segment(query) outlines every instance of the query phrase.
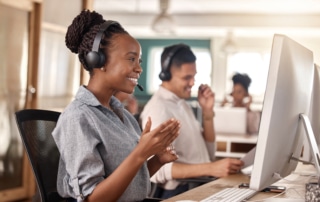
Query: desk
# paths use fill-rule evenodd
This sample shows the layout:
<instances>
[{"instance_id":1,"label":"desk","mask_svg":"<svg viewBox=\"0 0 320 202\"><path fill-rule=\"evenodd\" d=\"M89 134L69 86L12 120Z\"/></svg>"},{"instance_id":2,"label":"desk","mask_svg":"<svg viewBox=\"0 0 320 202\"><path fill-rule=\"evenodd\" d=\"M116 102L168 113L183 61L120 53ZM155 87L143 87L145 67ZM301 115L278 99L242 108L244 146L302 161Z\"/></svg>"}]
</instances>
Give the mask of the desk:
<instances>
[{"instance_id":1,"label":"desk","mask_svg":"<svg viewBox=\"0 0 320 202\"><path fill-rule=\"evenodd\" d=\"M278 193L267 193L261 192L253 197L248 201L261 200L276 196L282 198L287 198L304 199L305 189L305 184L310 181L310 174L315 173L315 168L311 165L304 165L299 163L295 172L284 179L279 181L274 184L284 186L288 189L286 192L278 196ZM210 182L198 187L176 196L163 201L166 202L170 202L182 200L188 200L199 201L225 188L233 187L237 187L241 183L249 183L250 180L248 176L241 174L236 174ZM305 173L307 175L301 175Z\"/></svg>"},{"instance_id":2,"label":"desk","mask_svg":"<svg viewBox=\"0 0 320 202\"><path fill-rule=\"evenodd\" d=\"M256 134L249 135L247 134L222 134L220 133L216 135L216 142L217 146L216 157L229 157L240 158L242 157L256 145L258 135Z\"/></svg>"}]
</instances>

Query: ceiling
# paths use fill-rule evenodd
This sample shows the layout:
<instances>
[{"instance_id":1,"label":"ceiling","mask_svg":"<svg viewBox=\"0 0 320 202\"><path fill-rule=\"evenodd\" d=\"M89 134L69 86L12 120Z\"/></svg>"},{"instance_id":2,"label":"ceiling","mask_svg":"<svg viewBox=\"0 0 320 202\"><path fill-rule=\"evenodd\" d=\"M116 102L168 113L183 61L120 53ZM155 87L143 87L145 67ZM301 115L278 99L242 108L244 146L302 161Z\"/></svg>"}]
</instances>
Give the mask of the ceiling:
<instances>
[{"instance_id":1,"label":"ceiling","mask_svg":"<svg viewBox=\"0 0 320 202\"><path fill-rule=\"evenodd\" d=\"M175 25L175 31L169 35L155 32L151 27L152 22L160 12L160 0L94 0L94 10L102 14L105 19L118 20L134 37L170 37L174 36L181 37L205 37L224 36L231 31L233 35L246 37L255 36L265 36L274 34L276 32L287 33L291 35L295 35L311 37L320 37L320 0L169 0L167 12L172 18Z\"/></svg>"}]
</instances>

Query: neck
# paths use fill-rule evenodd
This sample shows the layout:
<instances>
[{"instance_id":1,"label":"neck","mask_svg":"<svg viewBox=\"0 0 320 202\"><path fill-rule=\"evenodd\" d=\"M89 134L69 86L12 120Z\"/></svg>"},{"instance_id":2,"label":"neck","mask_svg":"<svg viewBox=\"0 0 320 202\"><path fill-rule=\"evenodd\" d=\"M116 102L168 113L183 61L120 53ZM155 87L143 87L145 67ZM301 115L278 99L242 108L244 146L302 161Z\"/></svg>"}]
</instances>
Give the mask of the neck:
<instances>
[{"instance_id":1,"label":"neck","mask_svg":"<svg viewBox=\"0 0 320 202\"><path fill-rule=\"evenodd\" d=\"M110 101L113 94L113 91L109 90L105 90L102 88L95 85L93 85L89 83L89 85L87 87L88 90L94 94L94 95L99 101L102 105L110 109L111 109L110 105Z\"/></svg>"}]
</instances>

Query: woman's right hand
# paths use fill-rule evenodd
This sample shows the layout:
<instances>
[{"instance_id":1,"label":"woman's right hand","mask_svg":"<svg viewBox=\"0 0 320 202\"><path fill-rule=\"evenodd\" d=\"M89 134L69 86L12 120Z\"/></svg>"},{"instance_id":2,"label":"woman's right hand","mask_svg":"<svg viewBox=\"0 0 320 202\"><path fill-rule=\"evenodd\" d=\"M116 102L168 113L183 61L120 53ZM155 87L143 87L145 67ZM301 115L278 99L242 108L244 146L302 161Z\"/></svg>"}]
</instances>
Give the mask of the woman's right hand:
<instances>
[{"instance_id":1,"label":"woman's right hand","mask_svg":"<svg viewBox=\"0 0 320 202\"><path fill-rule=\"evenodd\" d=\"M143 154L148 158L153 155L157 154L162 153L167 150L167 147L169 147L171 143L175 140L179 133L180 127L180 123L178 120L174 119L173 118L166 121L161 124L156 128L152 130L151 129L152 121L151 123L151 118L149 117L141 136L138 147L140 145L143 150Z\"/></svg>"}]
</instances>

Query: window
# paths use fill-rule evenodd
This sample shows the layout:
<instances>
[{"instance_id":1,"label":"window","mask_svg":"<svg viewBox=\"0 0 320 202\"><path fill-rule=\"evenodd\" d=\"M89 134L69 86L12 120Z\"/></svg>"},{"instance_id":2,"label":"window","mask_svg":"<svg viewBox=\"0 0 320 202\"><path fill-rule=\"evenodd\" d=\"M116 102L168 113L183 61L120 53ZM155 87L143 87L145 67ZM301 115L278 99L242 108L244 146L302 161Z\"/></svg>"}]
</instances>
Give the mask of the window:
<instances>
[{"instance_id":1,"label":"window","mask_svg":"<svg viewBox=\"0 0 320 202\"><path fill-rule=\"evenodd\" d=\"M80 81L80 66L79 61L76 55L70 52L65 45L65 33L62 33L56 30L44 29L43 28L41 38L42 42L40 46L39 70L38 83L38 102L39 108L49 109L60 110L69 104L76 92L78 88Z\"/></svg>"},{"instance_id":2,"label":"window","mask_svg":"<svg viewBox=\"0 0 320 202\"><path fill-rule=\"evenodd\" d=\"M212 62L211 58L210 51L209 49L201 48L192 48L192 50L196 56L197 60L196 59L197 73L195 77L195 84L192 90L192 96L196 96L197 94L197 88L201 83L210 85L212 84L211 80L212 76L211 77L212 67ZM148 65L149 68L147 80L147 86L149 86L147 90L149 94L153 94L159 87L160 83L161 85L161 81L159 78L159 74L161 70L161 64L160 60L162 51L163 51L163 47L155 47L150 50L149 58L150 56L150 61Z\"/></svg>"},{"instance_id":3,"label":"window","mask_svg":"<svg viewBox=\"0 0 320 202\"><path fill-rule=\"evenodd\" d=\"M80 74L81 68L78 56L70 51L65 44L65 37L67 28L75 17L82 9L82 5L81 1L75 0L59 2L54 0L46 0L43 4L43 8L44 12L42 25L41 28L41 37L39 62L37 98L38 98L37 102L38 108L49 109L60 111L70 103L76 93L80 83ZM56 10L59 9L60 14L56 16Z\"/></svg>"}]
</instances>

